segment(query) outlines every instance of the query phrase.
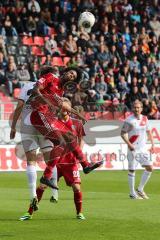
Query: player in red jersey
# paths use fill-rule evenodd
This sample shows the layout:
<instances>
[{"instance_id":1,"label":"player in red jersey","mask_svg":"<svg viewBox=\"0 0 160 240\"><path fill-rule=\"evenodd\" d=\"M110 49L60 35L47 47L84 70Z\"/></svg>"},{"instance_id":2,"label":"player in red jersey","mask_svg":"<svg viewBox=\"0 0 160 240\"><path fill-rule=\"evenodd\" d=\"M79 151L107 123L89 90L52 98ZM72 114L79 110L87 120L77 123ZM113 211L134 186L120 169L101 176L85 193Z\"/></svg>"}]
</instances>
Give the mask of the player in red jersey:
<instances>
[{"instance_id":1,"label":"player in red jersey","mask_svg":"<svg viewBox=\"0 0 160 240\"><path fill-rule=\"evenodd\" d=\"M81 182L80 175L78 168L78 162L71 150L70 152L69 152L63 155L59 160L57 164L58 181L62 176L63 176L67 185L72 187L74 195L74 201L76 209L76 214L77 219L84 220L85 218L82 213L82 194L80 186ZM77 141L80 147L83 148L83 144L84 144L83 140L83 136L85 136L85 134L83 126L81 121L77 119L73 118L72 119L66 111L61 111L59 115L59 118L60 122L64 122L69 129L74 132ZM43 196L44 191L47 187L47 186L41 183L37 189L37 194L38 201L39 203L42 198L42 194ZM19 219L22 221L32 219L33 211L34 213L34 207L30 206L27 213ZM64 98L64 100L68 102L68 99Z\"/></svg>"},{"instance_id":2,"label":"player in red jersey","mask_svg":"<svg viewBox=\"0 0 160 240\"><path fill-rule=\"evenodd\" d=\"M50 139L56 146L51 152L50 159L44 172L41 182L53 188L53 186L50 180L52 176L52 170L64 152L68 151L72 151L72 152L81 164L85 173L89 173L89 172L98 167L103 163L102 161L95 163L89 163L85 160L84 155L78 144L77 145L76 137L72 131L67 127L65 123L61 122L57 118L56 112L57 108L70 112L78 116L80 119L85 120L83 116L82 116L67 103L68 102L63 101L62 95L66 84L70 81L80 81L81 76L81 72L78 68L66 69L64 73L59 78L53 74L53 67L44 66L41 71L41 78L37 82L30 100L33 110L31 117L31 122L36 129L43 135L48 139Z\"/></svg>"}]
</instances>

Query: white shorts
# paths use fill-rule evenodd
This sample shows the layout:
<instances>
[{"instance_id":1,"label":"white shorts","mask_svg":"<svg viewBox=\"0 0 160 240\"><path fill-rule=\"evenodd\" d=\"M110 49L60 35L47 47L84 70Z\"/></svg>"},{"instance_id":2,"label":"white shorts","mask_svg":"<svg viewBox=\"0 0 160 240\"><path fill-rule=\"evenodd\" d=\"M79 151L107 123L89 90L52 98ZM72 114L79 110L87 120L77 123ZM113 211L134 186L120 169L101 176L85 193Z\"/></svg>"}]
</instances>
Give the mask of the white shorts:
<instances>
[{"instance_id":1,"label":"white shorts","mask_svg":"<svg viewBox=\"0 0 160 240\"><path fill-rule=\"evenodd\" d=\"M132 151L128 150L127 156L128 162L128 169L131 170L136 170L136 168L138 164L138 163L142 166L150 166L152 165L152 161L150 159L150 155L148 151L142 150L144 151L138 150Z\"/></svg>"},{"instance_id":2,"label":"white shorts","mask_svg":"<svg viewBox=\"0 0 160 240\"><path fill-rule=\"evenodd\" d=\"M53 143L38 132L30 122L30 114L27 114L27 116L25 119L23 115L22 117L21 124L21 130L20 128L21 134L22 144L25 152L30 152L28 151L36 150L39 148L40 148L42 152L51 151L53 147Z\"/></svg>"}]
</instances>

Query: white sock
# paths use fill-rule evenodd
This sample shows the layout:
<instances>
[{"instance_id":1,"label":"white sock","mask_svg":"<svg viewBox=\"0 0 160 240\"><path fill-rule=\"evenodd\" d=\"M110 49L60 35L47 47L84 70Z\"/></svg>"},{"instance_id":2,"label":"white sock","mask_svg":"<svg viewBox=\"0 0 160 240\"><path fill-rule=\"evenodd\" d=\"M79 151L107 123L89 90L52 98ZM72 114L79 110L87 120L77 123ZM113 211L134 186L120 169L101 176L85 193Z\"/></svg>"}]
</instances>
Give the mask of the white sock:
<instances>
[{"instance_id":1,"label":"white sock","mask_svg":"<svg viewBox=\"0 0 160 240\"><path fill-rule=\"evenodd\" d=\"M143 191L144 187L148 181L152 173L153 172L150 172L146 170L145 169L142 175L140 183L138 187L139 192L140 191Z\"/></svg>"},{"instance_id":2,"label":"white sock","mask_svg":"<svg viewBox=\"0 0 160 240\"><path fill-rule=\"evenodd\" d=\"M53 175L52 173L53 182L56 186L57 184L57 169L56 165L53 169ZM56 199L58 200L58 190L54 189L50 189L52 190L52 196Z\"/></svg>"},{"instance_id":3,"label":"white sock","mask_svg":"<svg viewBox=\"0 0 160 240\"><path fill-rule=\"evenodd\" d=\"M37 196L36 193L36 187L37 175L36 166L32 165L28 165L30 166L27 166L26 172L27 174L29 187L30 193L30 198L32 199Z\"/></svg>"},{"instance_id":4,"label":"white sock","mask_svg":"<svg viewBox=\"0 0 160 240\"><path fill-rule=\"evenodd\" d=\"M131 195L135 195L136 194L135 189L135 172L133 173L129 172L128 175L128 180L130 193Z\"/></svg>"}]
</instances>

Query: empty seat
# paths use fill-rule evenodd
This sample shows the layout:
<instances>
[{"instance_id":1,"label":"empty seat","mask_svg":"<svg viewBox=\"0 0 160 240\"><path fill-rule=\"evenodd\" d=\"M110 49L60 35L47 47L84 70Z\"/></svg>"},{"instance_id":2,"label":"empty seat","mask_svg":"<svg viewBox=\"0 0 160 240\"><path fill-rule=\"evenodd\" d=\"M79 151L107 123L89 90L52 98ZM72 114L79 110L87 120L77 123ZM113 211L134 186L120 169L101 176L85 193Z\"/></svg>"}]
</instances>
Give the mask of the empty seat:
<instances>
[{"instance_id":1,"label":"empty seat","mask_svg":"<svg viewBox=\"0 0 160 240\"><path fill-rule=\"evenodd\" d=\"M64 66L64 65L63 61L61 57L53 57L52 60L52 66Z\"/></svg>"},{"instance_id":2,"label":"empty seat","mask_svg":"<svg viewBox=\"0 0 160 240\"><path fill-rule=\"evenodd\" d=\"M70 60L70 57L64 57L63 60L65 67Z\"/></svg>"},{"instance_id":3,"label":"empty seat","mask_svg":"<svg viewBox=\"0 0 160 240\"><path fill-rule=\"evenodd\" d=\"M17 98L18 100L20 93L21 89L19 88L15 88L13 92L14 99L15 98Z\"/></svg>"},{"instance_id":4,"label":"empty seat","mask_svg":"<svg viewBox=\"0 0 160 240\"><path fill-rule=\"evenodd\" d=\"M14 45L9 45L8 47L7 45L7 50L9 55L16 55L17 53L17 47Z\"/></svg>"},{"instance_id":5,"label":"empty seat","mask_svg":"<svg viewBox=\"0 0 160 240\"><path fill-rule=\"evenodd\" d=\"M28 46L24 45L20 46L19 47L19 54L22 55L28 55L29 53L29 51Z\"/></svg>"},{"instance_id":6,"label":"empty seat","mask_svg":"<svg viewBox=\"0 0 160 240\"><path fill-rule=\"evenodd\" d=\"M43 48L41 48L37 46L32 46L31 50L31 54L37 56L43 56L44 54L44 53L42 49Z\"/></svg>"},{"instance_id":7,"label":"empty seat","mask_svg":"<svg viewBox=\"0 0 160 240\"><path fill-rule=\"evenodd\" d=\"M23 56L19 55L18 57L17 55L17 64L20 65L27 64L28 63L28 59L27 56Z\"/></svg>"},{"instance_id":8,"label":"empty seat","mask_svg":"<svg viewBox=\"0 0 160 240\"><path fill-rule=\"evenodd\" d=\"M43 46L44 46L44 38L43 37L35 36L34 39L34 45Z\"/></svg>"},{"instance_id":9,"label":"empty seat","mask_svg":"<svg viewBox=\"0 0 160 240\"><path fill-rule=\"evenodd\" d=\"M26 36L25 35L22 39L22 43L25 45L32 46L30 45L34 45L34 43L32 37Z\"/></svg>"},{"instance_id":10,"label":"empty seat","mask_svg":"<svg viewBox=\"0 0 160 240\"><path fill-rule=\"evenodd\" d=\"M11 45L18 45L19 43L19 37L18 36L15 36L11 37L7 37L7 42Z\"/></svg>"}]
</instances>

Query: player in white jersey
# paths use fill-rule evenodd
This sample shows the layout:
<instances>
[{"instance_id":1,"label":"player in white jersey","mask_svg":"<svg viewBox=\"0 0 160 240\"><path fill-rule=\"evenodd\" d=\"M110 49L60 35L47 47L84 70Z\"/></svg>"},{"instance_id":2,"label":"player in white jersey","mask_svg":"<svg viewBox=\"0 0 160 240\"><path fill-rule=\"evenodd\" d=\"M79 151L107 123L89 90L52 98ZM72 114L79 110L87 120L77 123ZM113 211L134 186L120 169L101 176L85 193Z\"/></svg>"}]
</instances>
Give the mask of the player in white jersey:
<instances>
[{"instance_id":1,"label":"player in white jersey","mask_svg":"<svg viewBox=\"0 0 160 240\"><path fill-rule=\"evenodd\" d=\"M53 147L53 143L51 142L39 133L33 126L30 121L30 117L32 110L31 106L30 105L26 103L29 97L30 97L31 91L35 84L34 82L29 82L31 83L26 83L22 89L19 97L17 106L13 114L13 119L11 127L10 138L10 139L14 139L15 138L16 130L16 126L17 122L21 114L20 134L21 132L22 144L26 155L27 161L27 169L26 169L28 180L30 192L31 202L31 204L34 208L36 210L38 206L37 205L36 184L37 178L36 164L37 156L37 151L40 147L41 152L43 153L44 159L45 161L49 160L50 152L51 151ZM54 182L55 188L57 185L57 170L55 166L53 174L54 176ZM53 197L52 199L58 200L58 193L56 189L52 189L52 193Z\"/></svg>"},{"instance_id":2,"label":"player in white jersey","mask_svg":"<svg viewBox=\"0 0 160 240\"><path fill-rule=\"evenodd\" d=\"M152 145L151 150L151 154L154 150L154 146L153 139L150 129L149 124L147 117L141 114L143 106L141 102L138 100L136 100L133 105L133 114L126 119L122 128L121 132L121 136L122 138L128 146L128 152L127 156L128 160L128 167L129 171L128 174L128 178L130 193L130 198L133 199L148 199L148 197L144 191L144 187L149 179L151 175L152 171L152 163L150 159L150 154L147 148L147 136L150 141ZM142 175L138 188L135 191L135 173L136 167L139 162L143 168L144 167L145 169Z\"/></svg>"}]
</instances>

